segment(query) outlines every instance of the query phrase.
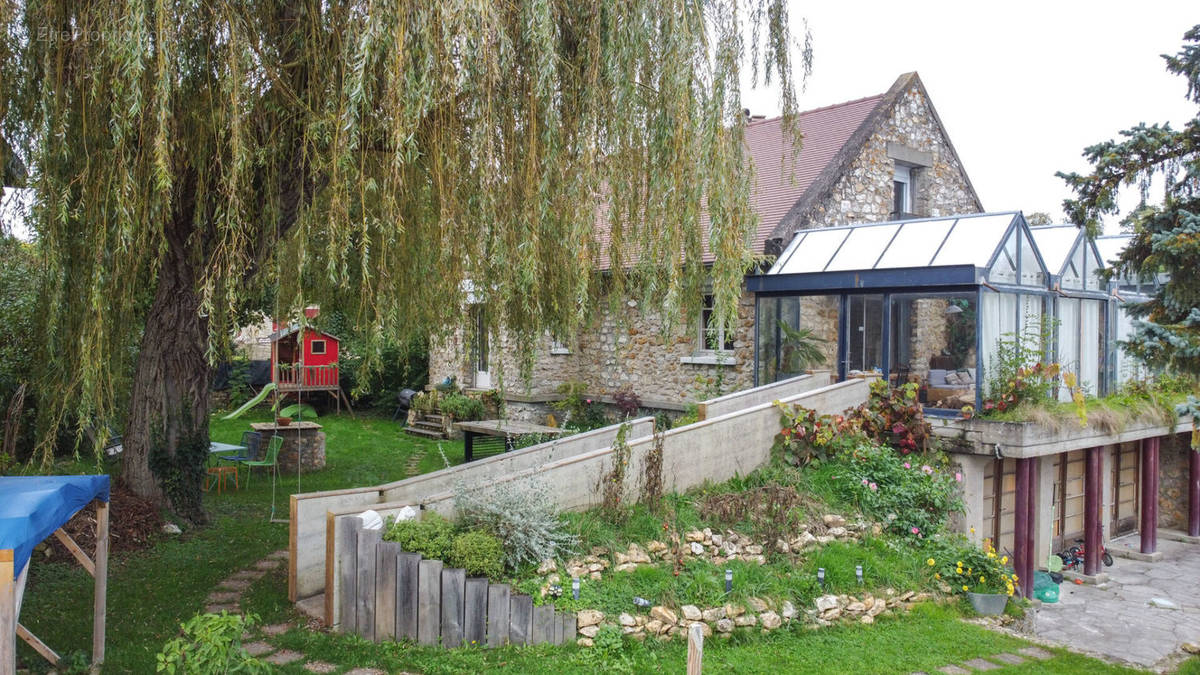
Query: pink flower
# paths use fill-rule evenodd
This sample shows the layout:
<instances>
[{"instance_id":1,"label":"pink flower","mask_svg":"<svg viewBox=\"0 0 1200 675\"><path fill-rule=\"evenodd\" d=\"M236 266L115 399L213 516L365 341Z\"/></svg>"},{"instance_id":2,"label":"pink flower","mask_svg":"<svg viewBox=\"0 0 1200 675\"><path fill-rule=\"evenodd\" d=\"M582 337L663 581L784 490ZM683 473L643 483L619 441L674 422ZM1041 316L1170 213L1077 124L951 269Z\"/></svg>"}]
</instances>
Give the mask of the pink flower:
<instances>
[{"instance_id":1,"label":"pink flower","mask_svg":"<svg viewBox=\"0 0 1200 675\"><path fill-rule=\"evenodd\" d=\"M589 404L593 403L592 402L592 400L590 399L586 399L586 403Z\"/></svg>"},{"instance_id":2,"label":"pink flower","mask_svg":"<svg viewBox=\"0 0 1200 675\"><path fill-rule=\"evenodd\" d=\"M903 465L905 469L910 469L911 467L910 463L909 462L905 462Z\"/></svg>"},{"instance_id":3,"label":"pink flower","mask_svg":"<svg viewBox=\"0 0 1200 675\"><path fill-rule=\"evenodd\" d=\"M872 482L868 485L872 491L876 491L877 487L876 483Z\"/></svg>"},{"instance_id":4,"label":"pink flower","mask_svg":"<svg viewBox=\"0 0 1200 675\"><path fill-rule=\"evenodd\" d=\"M955 478L956 482L961 482L962 480L962 476L961 472L956 472L955 474Z\"/></svg>"},{"instance_id":5,"label":"pink flower","mask_svg":"<svg viewBox=\"0 0 1200 675\"><path fill-rule=\"evenodd\" d=\"M933 470L932 469L929 465L924 465L920 468L926 475L932 474Z\"/></svg>"},{"instance_id":6,"label":"pink flower","mask_svg":"<svg viewBox=\"0 0 1200 675\"><path fill-rule=\"evenodd\" d=\"M868 483L869 481L865 478L861 480L862 485L868 485Z\"/></svg>"},{"instance_id":7,"label":"pink flower","mask_svg":"<svg viewBox=\"0 0 1200 675\"><path fill-rule=\"evenodd\" d=\"M914 534L918 534L920 530L919 529L919 528L915 526L911 528L911 532Z\"/></svg>"}]
</instances>

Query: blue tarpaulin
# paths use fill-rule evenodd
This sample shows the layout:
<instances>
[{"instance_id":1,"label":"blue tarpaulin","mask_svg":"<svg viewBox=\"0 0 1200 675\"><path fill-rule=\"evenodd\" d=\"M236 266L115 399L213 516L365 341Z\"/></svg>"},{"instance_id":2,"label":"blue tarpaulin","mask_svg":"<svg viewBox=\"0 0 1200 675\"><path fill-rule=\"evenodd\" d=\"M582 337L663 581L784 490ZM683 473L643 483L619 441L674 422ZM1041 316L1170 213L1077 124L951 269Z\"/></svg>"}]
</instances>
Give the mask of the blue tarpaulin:
<instances>
[{"instance_id":1,"label":"blue tarpaulin","mask_svg":"<svg viewBox=\"0 0 1200 675\"><path fill-rule=\"evenodd\" d=\"M0 550L14 549L14 575L18 575L29 559L34 547L71 519L72 516L94 499L109 502L110 478L106 475L0 477Z\"/></svg>"}]
</instances>

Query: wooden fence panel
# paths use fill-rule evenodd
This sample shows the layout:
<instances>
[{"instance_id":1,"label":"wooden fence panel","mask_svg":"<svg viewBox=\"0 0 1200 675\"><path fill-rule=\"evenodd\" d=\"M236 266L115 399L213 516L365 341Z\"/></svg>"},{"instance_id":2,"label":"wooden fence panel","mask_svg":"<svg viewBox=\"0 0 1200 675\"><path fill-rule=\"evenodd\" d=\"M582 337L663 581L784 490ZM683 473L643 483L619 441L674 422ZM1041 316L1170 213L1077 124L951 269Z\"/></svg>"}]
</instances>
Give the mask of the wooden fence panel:
<instances>
[{"instance_id":1,"label":"wooden fence panel","mask_svg":"<svg viewBox=\"0 0 1200 675\"><path fill-rule=\"evenodd\" d=\"M510 598L510 643L516 645L527 645L531 643L532 629L533 607L532 597L527 595L515 595Z\"/></svg>"},{"instance_id":2,"label":"wooden fence panel","mask_svg":"<svg viewBox=\"0 0 1200 675\"><path fill-rule=\"evenodd\" d=\"M357 567L357 590L356 594L357 632L364 639L375 640L375 627L376 547L381 541L382 531L378 529L365 529L359 528L358 533L357 548L358 552Z\"/></svg>"},{"instance_id":3,"label":"wooden fence panel","mask_svg":"<svg viewBox=\"0 0 1200 675\"><path fill-rule=\"evenodd\" d=\"M340 553L338 561L339 596L338 601L340 627L343 633L356 633L358 629L356 619L357 597L357 564L358 554L357 541L362 522L358 517L346 517L336 520L336 529L337 549Z\"/></svg>"},{"instance_id":4,"label":"wooden fence panel","mask_svg":"<svg viewBox=\"0 0 1200 675\"><path fill-rule=\"evenodd\" d=\"M570 612L565 612L560 615L562 630L562 634L560 639L557 644L564 644L575 641L576 637L576 628L577 622L575 613Z\"/></svg>"},{"instance_id":5,"label":"wooden fence panel","mask_svg":"<svg viewBox=\"0 0 1200 675\"><path fill-rule=\"evenodd\" d=\"M431 646L439 644L441 620L441 574L443 570L443 563L438 560L421 560L419 564L418 581L418 642L423 645Z\"/></svg>"},{"instance_id":6,"label":"wooden fence panel","mask_svg":"<svg viewBox=\"0 0 1200 675\"><path fill-rule=\"evenodd\" d=\"M488 593L488 580L484 578L470 578L466 580L463 638L465 645L475 647L484 645L486 632Z\"/></svg>"},{"instance_id":7,"label":"wooden fence panel","mask_svg":"<svg viewBox=\"0 0 1200 675\"><path fill-rule=\"evenodd\" d=\"M375 641L394 640L396 636L397 564L397 557L400 552L400 545L395 542L382 542L376 546Z\"/></svg>"},{"instance_id":8,"label":"wooden fence panel","mask_svg":"<svg viewBox=\"0 0 1200 675\"><path fill-rule=\"evenodd\" d=\"M555 611L553 605L541 605L533 608L533 612L532 631L530 639L530 644L540 644L552 642L554 637L554 633Z\"/></svg>"},{"instance_id":9,"label":"wooden fence panel","mask_svg":"<svg viewBox=\"0 0 1200 675\"><path fill-rule=\"evenodd\" d=\"M488 647L499 647L508 644L510 627L510 589L508 585L502 584L489 584L487 594L487 616L486 639Z\"/></svg>"},{"instance_id":10,"label":"wooden fence panel","mask_svg":"<svg viewBox=\"0 0 1200 675\"><path fill-rule=\"evenodd\" d=\"M441 596L442 600L441 615L441 640L444 647L452 648L462 646L463 638L465 583L465 570L460 568L443 569L441 576Z\"/></svg>"},{"instance_id":11,"label":"wooden fence panel","mask_svg":"<svg viewBox=\"0 0 1200 675\"><path fill-rule=\"evenodd\" d=\"M396 584L395 617L396 637L416 641L418 637L418 624L419 602L418 587L419 565L421 557L418 553L402 553L397 555L396 564Z\"/></svg>"}]
</instances>

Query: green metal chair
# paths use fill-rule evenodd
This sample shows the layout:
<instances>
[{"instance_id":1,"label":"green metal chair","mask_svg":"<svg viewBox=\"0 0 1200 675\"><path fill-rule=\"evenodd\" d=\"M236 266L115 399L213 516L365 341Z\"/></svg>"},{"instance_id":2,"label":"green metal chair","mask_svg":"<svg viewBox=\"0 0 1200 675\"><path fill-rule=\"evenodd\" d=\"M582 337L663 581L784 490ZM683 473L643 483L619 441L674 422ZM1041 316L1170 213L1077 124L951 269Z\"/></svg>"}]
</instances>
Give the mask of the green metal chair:
<instances>
[{"instance_id":1,"label":"green metal chair","mask_svg":"<svg viewBox=\"0 0 1200 675\"><path fill-rule=\"evenodd\" d=\"M277 475L278 471L278 455L283 442L283 437L276 435L270 438L267 450L263 460L245 460L240 463L247 468L247 488L249 485L250 476L254 467L272 467L272 471Z\"/></svg>"}]
</instances>

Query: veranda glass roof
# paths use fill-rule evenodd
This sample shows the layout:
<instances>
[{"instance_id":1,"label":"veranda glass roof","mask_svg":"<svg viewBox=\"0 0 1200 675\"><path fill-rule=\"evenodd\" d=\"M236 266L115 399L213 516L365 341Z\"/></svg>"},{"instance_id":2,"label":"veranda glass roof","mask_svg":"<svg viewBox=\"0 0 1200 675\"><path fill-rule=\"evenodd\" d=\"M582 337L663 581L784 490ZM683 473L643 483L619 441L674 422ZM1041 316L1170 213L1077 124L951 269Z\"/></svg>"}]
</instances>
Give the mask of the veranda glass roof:
<instances>
[{"instance_id":1,"label":"veranda glass roof","mask_svg":"<svg viewBox=\"0 0 1200 675\"><path fill-rule=\"evenodd\" d=\"M1059 287L1064 290L1088 291L1094 293L1104 293L1107 285L1099 276L1097 272L1105 267L1103 260L1095 245L1086 235L1083 229L1072 225L1051 225L1030 228L1036 246L1041 253L1049 273L1054 276Z\"/></svg>"},{"instance_id":2,"label":"veranda glass roof","mask_svg":"<svg viewBox=\"0 0 1200 675\"><path fill-rule=\"evenodd\" d=\"M798 233L769 270L751 290L785 290L779 281L764 278L788 276L788 288L880 287L912 285L959 285L986 282L1005 285L1045 286L1046 269L1029 237L1029 229L1019 212L1004 212L814 229ZM813 275L807 278L795 275Z\"/></svg>"}]
</instances>

